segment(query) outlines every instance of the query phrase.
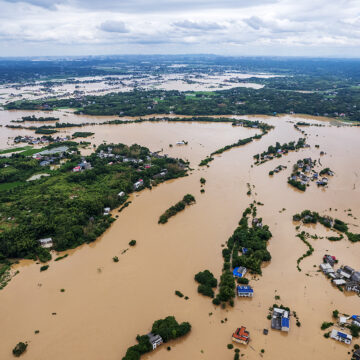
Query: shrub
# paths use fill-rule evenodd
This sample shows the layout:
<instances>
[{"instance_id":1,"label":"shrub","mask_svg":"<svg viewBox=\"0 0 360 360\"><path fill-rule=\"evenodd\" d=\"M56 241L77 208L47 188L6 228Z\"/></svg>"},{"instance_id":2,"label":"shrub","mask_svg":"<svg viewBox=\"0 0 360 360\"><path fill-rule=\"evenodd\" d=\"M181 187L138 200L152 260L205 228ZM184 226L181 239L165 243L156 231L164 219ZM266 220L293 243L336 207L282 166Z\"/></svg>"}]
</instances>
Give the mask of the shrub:
<instances>
[{"instance_id":1,"label":"shrub","mask_svg":"<svg viewBox=\"0 0 360 360\"><path fill-rule=\"evenodd\" d=\"M45 265L40 267L40 272L47 270L49 267L49 265Z\"/></svg>"},{"instance_id":2,"label":"shrub","mask_svg":"<svg viewBox=\"0 0 360 360\"><path fill-rule=\"evenodd\" d=\"M214 296L214 292L210 286L202 284L201 283L198 287L198 293L200 293L206 296L213 298Z\"/></svg>"},{"instance_id":3,"label":"shrub","mask_svg":"<svg viewBox=\"0 0 360 360\"><path fill-rule=\"evenodd\" d=\"M321 326L321 330L325 330L333 325L333 323L331 322L323 322Z\"/></svg>"},{"instance_id":4,"label":"shrub","mask_svg":"<svg viewBox=\"0 0 360 360\"><path fill-rule=\"evenodd\" d=\"M136 240L131 240L129 243L130 246L135 246L136 244Z\"/></svg>"},{"instance_id":5,"label":"shrub","mask_svg":"<svg viewBox=\"0 0 360 360\"><path fill-rule=\"evenodd\" d=\"M119 262L119 258L116 256L115 256L111 259L113 259L113 262Z\"/></svg>"},{"instance_id":6,"label":"shrub","mask_svg":"<svg viewBox=\"0 0 360 360\"><path fill-rule=\"evenodd\" d=\"M339 316L339 311L338 310L334 310L332 313L332 315L336 320Z\"/></svg>"},{"instance_id":7,"label":"shrub","mask_svg":"<svg viewBox=\"0 0 360 360\"><path fill-rule=\"evenodd\" d=\"M249 282L250 281L246 278L242 278L244 277L240 278L237 278L237 283L239 284L243 284L247 285Z\"/></svg>"},{"instance_id":8,"label":"shrub","mask_svg":"<svg viewBox=\"0 0 360 360\"><path fill-rule=\"evenodd\" d=\"M185 296L179 291L177 289L175 292L175 296L176 295L182 298L183 297Z\"/></svg>"},{"instance_id":9,"label":"shrub","mask_svg":"<svg viewBox=\"0 0 360 360\"><path fill-rule=\"evenodd\" d=\"M203 285L206 285L212 288L217 286L217 280L209 270L205 270L201 272L200 272L195 275L195 281Z\"/></svg>"},{"instance_id":10,"label":"shrub","mask_svg":"<svg viewBox=\"0 0 360 360\"><path fill-rule=\"evenodd\" d=\"M206 183L206 179L202 177L200 179L200 183L204 185Z\"/></svg>"},{"instance_id":11,"label":"shrub","mask_svg":"<svg viewBox=\"0 0 360 360\"><path fill-rule=\"evenodd\" d=\"M213 299L212 302L214 305L220 305L221 302L219 298L217 297Z\"/></svg>"},{"instance_id":12,"label":"shrub","mask_svg":"<svg viewBox=\"0 0 360 360\"><path fill-rule=\"evenodd\" d=\"M229 349L233 349L234 345L233 347L233 344L227 344L227 348Z\"/></svg>"},{"instance_id":13,"label":"shrub","mask_svg":"<svg viewBox=\"0 0 360 360\"><path fill-rule=\"evenodd\" d=\"M28 344L23 342L19 342L14 348L12 351L14 356L19 357L21 355L26 351Z\"/></svg>"}]
</instances>

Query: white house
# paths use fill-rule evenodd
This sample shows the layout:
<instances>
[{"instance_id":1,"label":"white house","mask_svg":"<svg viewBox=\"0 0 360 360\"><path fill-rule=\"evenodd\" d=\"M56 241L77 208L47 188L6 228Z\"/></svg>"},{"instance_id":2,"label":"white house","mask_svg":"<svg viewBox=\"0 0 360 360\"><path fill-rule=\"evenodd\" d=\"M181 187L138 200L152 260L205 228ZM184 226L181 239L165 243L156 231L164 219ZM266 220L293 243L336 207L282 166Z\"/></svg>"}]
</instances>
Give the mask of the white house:
<instances>
[{"instance_id":1,"label":"white house","mask_svg":"<svg viewBox=\"0 0 360 360\"><path fill-rule=\"evenodd\" d=\"M160 335L156 335L152 333L147 334L147 335L151 344L152 344L153 350L154 350L163 343L163 339L162 338Z\"/></svg>"},{"instance_id":2,"label":"white house","mask_svg":"<svg viewBox=\"0 0 360 360\"><path fill-rule=\"evenodd\" d=\"M43 238L45 239L40 239L38 240L43 248L51 248L53 246L53 242L52 238Z\"/></svg>"},{"instance_id":3,"label":"white house","mask_svg":"<svg viewBox=\"0 0 360 360\"><path fill-rule=\"evenodd\" d=\"M333 329L330 335L331 338L349 345L350 343L351 345L352 337L352 336L348 334L341 332L335 329Z\"/></svg>"}]
</instances>

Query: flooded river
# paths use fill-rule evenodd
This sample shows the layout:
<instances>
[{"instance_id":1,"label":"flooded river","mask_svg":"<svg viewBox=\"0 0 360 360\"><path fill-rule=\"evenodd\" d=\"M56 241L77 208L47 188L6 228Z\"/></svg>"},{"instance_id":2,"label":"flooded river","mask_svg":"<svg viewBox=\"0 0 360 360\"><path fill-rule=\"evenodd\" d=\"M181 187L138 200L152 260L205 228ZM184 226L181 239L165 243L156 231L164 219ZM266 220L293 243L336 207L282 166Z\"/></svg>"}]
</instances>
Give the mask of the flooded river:
<instances>
[{"instance_id":1,"label":"flooded river","mask_svg":"<svg viewBox=\"0 0 360 360\"><path fill-rule=\"evenodd\" d=\"M137 143L190 161L192 170L190 176L168 182L150 190L145 190L133 196L131 205L122 212L107 232L95 242L67 252L70 256L58 262L51 261L49 270L39 273L40 264L24 260L16 267L20 271L0 294L0 322L3 328L0 344L0 360L13 359L11 349L20 341L29 341L29 346L23 357L30 360L62 359L91 360L120 360L128 347L136 343L135 335L148 332L154 320L173 314L180 321L189 321L192 326L191 334L171 344L170 352L163 346L142 358L160 360L233 359L234 351L226 349L234 330L243 325L250 331L251 341L247 347L239 346L244 359L296 360L309 359L350 359L351 347L324 337L320 328L322 321L331 321L331 312L336 309L350 315L359 313L359 296L343 294L317 269L325 252L337 256L340 264L346 264L359 270L360 244L352 244L346 239L333 243L325 239L309 240L316 251L301 263L302 273L297 270L296 261L307 249L297 236L292 217L295 213L308 209L331 215L351 223L351 230L358 234L360 221L346 215L344 210L350 209L355 218L360 219L360 163L358 159L360 128L330 126L326 121L324 127L306 127L310 147L253 168L253 155L266 150L269 145L297 140L302 135L292 127L296 117L284 116L260 118L276 128L260 140L216 156L209 168L198 168L199 161L215 150L243 138L254 135L257 131L215 123L147 123L82 127L80 131L93 131L92 143L110 142ZM198 294L194 274L208 268L218 279L222 268L221 246L233 232L244 210L254 199L265 204L258 207L258 214L269 227L273 235L268 247L273 259L263 269L263 275L251 282L255 292L253 299L236 299L234 308L222 309L211 304L211 300ZM304 194L296 191L286 183L294 162L305 157L319 158L320 150L326 153L321 159L322 167L329 167L336 173L325 190L312 185ZM302 327L295 326L295 319L291 319L291 331L287 334L272 330L267 319L268 309L275 302L288 306L298 314ZM165 225L157 225L158 216L166 209L181 199L187 192L196 196L196 203L169 220ZM327 236L326 230L319 226L305 229L312 234ZM272 177L267 174L281 163L289 168ZM20 113L1 112L1 118L20 117ZM200 193L200 177L206 178L205 193ZM174 290L180 290L189 300L175 296ZM254 186L251 196L247 196L247 182ZM188 146L174 146L178 140L188 141ZM136 238L136 246L129 249L128 242ZM59 134L68 134L78 129L73 128ZM114 256L120 257L118 264L111 261ZM2 140L8 137L1 127ZM263 328L270 329L267 336L263 335Z\"/></svg>"}]
</instances>

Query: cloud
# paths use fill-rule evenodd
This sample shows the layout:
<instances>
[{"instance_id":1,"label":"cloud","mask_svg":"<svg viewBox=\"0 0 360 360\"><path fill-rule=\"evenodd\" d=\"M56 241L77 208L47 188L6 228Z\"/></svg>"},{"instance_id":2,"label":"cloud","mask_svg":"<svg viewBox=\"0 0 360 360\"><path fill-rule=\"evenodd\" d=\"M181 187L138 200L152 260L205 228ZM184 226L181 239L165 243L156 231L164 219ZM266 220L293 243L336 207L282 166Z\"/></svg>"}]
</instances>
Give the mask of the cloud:
<instances>
[{"instance_id":1,"label":"cloud","mask_svg":"<svg viewBox=\"0 0 360 360\"><path fill-rule=\"evenodd\" d=\"M63 3L63 1L61 0L56 1L42 0L5 0L6 2L13 3L22 3L31 5L41 7L48 9L55 10L57 5Z\"/></svg>"},{"instance_id":2,"label":"cloud","mask_svg":"<svg viewBox=\"0 0 360 360\"><path fill-rule=\"evenodd\" d=\"M206 22L195 22L187 20L182 20L184 21L180 21L173 23L174 26L185 29L196 30L209 31L213 31L218 30L226 28L225 27L215 22L214 23Z\"/></svg>"},{"instance_id":3,"label":"cloud","mask_svg":"<svg viewBox=\"0 0 360 360\"><path fill-rule=\"evenodd\" d=\"M244 20L245 23L255 30L259 30L260 28L264 27L264 23L260 18L256 16L252 16L252 17L245 19Z\"/></svg>"},{"instance_id":4,"label":"cloud","mask_svg":"<svg viewBox=\"0 0 360 360\"><path fill-rule=\"evenodd\" d=\"M57 0L56 3L61 5L72 6L76 8L89 9L101 9L116 10L127 13L152 12L159 12L178 11L204 9L217 9L221 8L232 9L244 8L271 3L275 3L277 0L203 0L157 0L156 2L152 0L105 0L101 1L95 0ZM4 1L15 3L26 3L37 6L48 8L53 8L54 1L50 0L6 0Z\"/></svg>"},{"instance_id":5,"label":"cloud","mask_svg":"<svg viewBox=\"0 0 360 360\"><path fill-rule=\"evenodd\" d=\"M37 50L40 45L43 53L65 55L78 54L83 50L83 54L120 53L165 53L169 51L173 53L212 53L232 55L272 54L311 55L315 52L338 55L360 56L360 0L354 0L203 0L71 0L0 0L0 47L2 56L15 55L37 55Z\"/></svg>"},{"instance_id":6,"label":"cloud","mask_svg":"<svg viewBox=\"0 0 360 360\"><path fill-rule=\"evenodd\" d=\"M100 29L106 32L121 33L128 33L129 31L123 21L115 21L109 20L102 23L101 22Z\"/></svg>"}]
</instances>

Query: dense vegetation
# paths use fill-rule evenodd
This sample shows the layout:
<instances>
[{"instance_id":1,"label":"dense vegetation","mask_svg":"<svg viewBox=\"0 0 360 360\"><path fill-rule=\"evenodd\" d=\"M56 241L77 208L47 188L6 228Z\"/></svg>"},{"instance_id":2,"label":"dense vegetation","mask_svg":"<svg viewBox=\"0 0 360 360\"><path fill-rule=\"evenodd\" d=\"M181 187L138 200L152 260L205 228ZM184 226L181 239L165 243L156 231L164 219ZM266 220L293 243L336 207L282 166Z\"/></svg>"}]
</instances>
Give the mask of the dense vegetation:
<instances>
[{"instance_id":1,"label":"dense vegetation","mask_svg":"<svg viewBox=\"0 0 360 360\"><path fill-rule=\"evenodd\" d=\"M305 147L306 145L306 139L304 138L299 138L297 142L293 141L292 141L288 143L281 144L278 142L276 142L275 146L272 145L268 147L268 149L260 154L258 154L254 155L254 159L256 160L255 164L261 164L276 157L281 158L283 153L284 154L288 153L290 151L294 151Z\"/></svg>"},{"instance_id":2,"label":"dense vegetation","mask_svg":"<svg viewBox=\"0 0 360 360\"><path fill-rule=\"evenodd\" d=\"M360 89L356 87L323 92L305 93L294 91L287 91L269 88L255 89L240 87L226 90L216 91L199 97L189 96L185 92L158 90L138 90L127 92L112 93L100 96L85 96L80 99L53 99L13 102L6 105L6 109L49 110L64 107L76 108L78 113L82 113L90 115L105 115L142 116L154 114L167 114L172 113L186 115L235 115L260 114L273 115L279 113L302 113L312 115L319 115L336 117L344 113L349 120L360 120Z\"/></svg>"},{"instance_id":3,"label":"dense vegetation","mask_svg":"<svg viewBox=\"0 0 360 360\"><path fill-rule=\"evenodd\" d=\"M226 151L231 149L231 148L243 146L255 140L261 139L265 135L274 127L262 122L257 121L241 120L237 120L233 122L233 125L240 125L244 127L251 128L257 128L261 130L261 134L254 135L254 136L243 139L238 140L237 142L230 145L227 145L211 153L208 157L204 159L200 162L199 166L207 166L210 161L214 160L213 155L217 155L221 154Z\"/></svg>"},{"instance_id":4,"label":"dense vegetation","mask_svg":"<svg viewBox=\"0 0 360 360\"><path fill-rule=\"evenodd\" d=\"M301 267L300 269L300 264L303 259L309 256L311 256L314 251L314 249L312 245L306 239L310 237L309 234L302 231L301 233L297 235L301 240L308 248L307 252L297 259L297 267L298 271L302 271Z\"/></svg>"},{"instance_id":5,"label":"dense vegetation","mask_svg":"<svg viewBox=\"0 0 360 360\"><path fill-rule=\"evenodd\" d=\"M146 188L163 181L186 175L186 166L183 161L152 154L148 149L137 145L128 146L121 144L100 145L90 156L83 158L77 153L65 155L69 160L57 170L49 171L51 176L30 182L23 182L15 189L0 192L0 258L38 258L47 261L50 257L49 251L40 247L38 239L52 237L54 248L59 251L75 247L83 243L93 241L105 231L114 220L111 216L104 215L104 208L109 207L113 209L126 201L126 197L121 197L117 194L122 191L128 194L134 191L133 184L141 178ZM0 179L4 182L19 180L23 181L30 175L40 170L37 160L17 154L7 158L0 158ZM91 169L75 173L71 170L83 160L91 164ZM100 156L100 151L108 151L109 147L113 155L111 166L108 159ZM162 169L166 169L166 176L159 178L153 179ZM133 159L133 161L123 162L124 157ZM144 166L146 162L151 163L149 167Z\"/></svg>"},{"instance_id":6,"label":"dense vegetation","mask_svg":"<svg viewBox=\"0 0 360 360\"><path fill-rule=\"evenodd\" d=\"M348 228L348 224L347 224L341 220L335 218L335 219L329 216L320 216L317 212L313 212L309 210L305 210L299 214L295 214L293 217L293 221L301 221L305 224L317 224L318 222L329 229L336 230L341 233L345 233L349 241L354 242L360 241L360 234L354 234L350 232ZM336 241L340 240L344 237L342 235L339 237L328 237L329 240Z\"/></svg>"},{"instance_id":7,"label":"dense vegetation","mask_svg":"<svg viewBox=\"0 0 360 360\"><path fill-rule=\"evenodd\" d=\"M27 121L36 122L44 122L53 121L57 121L60 119L56 117L37 117L34 115L30 115L32 116L23 116L20 120L14 121L17 122L23 122Z\"/></svg>"},{"instance_id":8,"label":"dense vegetation","mask_svg":"<svg viewBox=\"0 0 360 360\"><path fill-rule=\"evenodd\" d=\"M188 194L184 196L182 200L177 203L173 206L172 206L163 213L160 217L158 221L159 224L163 224L167 222L169 218L175 215L179 212L185 209L186 206L189 205L193 204L195 202L195 198L192 194Z\"/></svg>"},{"instance_id":9,"label":"dense vegetation","mask_svg":"<svg viewBox=\"0 0 360 360\"><path fill-rule=\"evenodd\" d=\"M151 332L156 335L160 335L165 343L169 341L183 336L190 332L191 326L188 322L184 322L179 324L173 316L169 316L165 318L158 320L153 323ZM151 351L152 351L152 346L147 335L142 336L138 335L136 338L138 344L128 348L125 355L121 360L139 360L142 355Z\"/></svg>"},{"instance_id":10,"label":"dense vegetation","mask_svg":"<svg viewBox=\"0 0 360 360\"><path fill-rule=\"evenodd\" d=\"M72 138L84 137L88 137L94 135L94 133L90 132L76 132L72 134Z\"/></svg>"},{"instance_id":11,"label":"dense vegetation","mask_svg":"<svg viewBox=\"0 0 360 360\"><path fill-rule=\"evenodd\" d=\"M213 288L217 288L217 280L209 270L205 270L201 272L200 272L195 275L195 281L196 281L200 284L198 287L198 292L206 296L208 296L212 298L214 297L214 293Z\"/></svg>"},{"instance_id":12,"label":"dense vegetation","mask_svg":"<svg viewBox=\"0 0 360 360\"><path fill-rule=\"evenodd\" d=\"M244 212L238 226L231 237L227 240L227 246L221 251L224 259L223 272L220 279L219 288L219 292L213 301L216 304L229 302L231 305L235 296L235 281L232 273L229 269L241 266L245 267L253 273L261 274L261 266L262 262L271 260L271 256L267 249L267 242L272 236L268 226L262 224L262 219L255 218L256 214L256 207L252 203ZM250 226L248 223L250 214L252 217L252 222ZM244 247L246 252L242 253Z\"/></svg>"},{"instance_id":13,"label":"dense vegetation","mask_svg":"<svg viewBox=\"0 0 360 360\"><path fill-rule=\"evenodd\" d=\"M26 351L28 344L23 342L19 342L15 347L12 352L15 357L19 357L20 356Z\"/></svg>"}]
</instances>

